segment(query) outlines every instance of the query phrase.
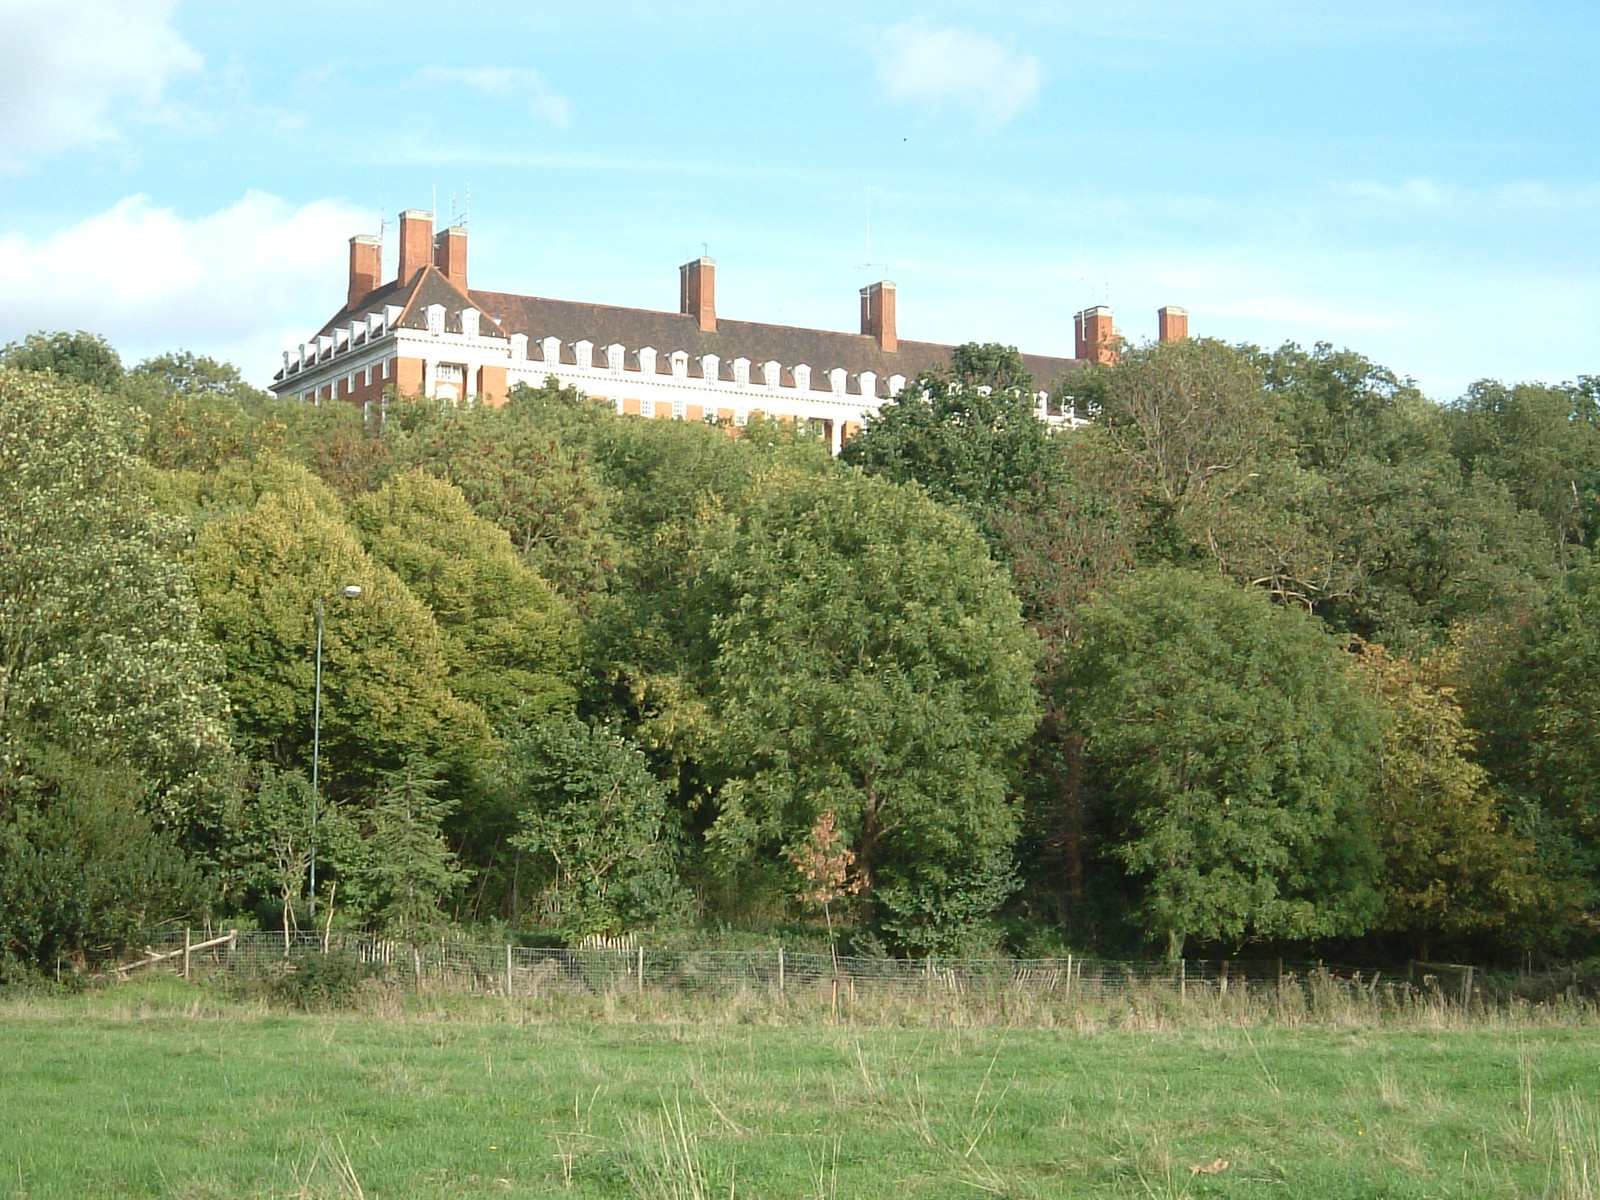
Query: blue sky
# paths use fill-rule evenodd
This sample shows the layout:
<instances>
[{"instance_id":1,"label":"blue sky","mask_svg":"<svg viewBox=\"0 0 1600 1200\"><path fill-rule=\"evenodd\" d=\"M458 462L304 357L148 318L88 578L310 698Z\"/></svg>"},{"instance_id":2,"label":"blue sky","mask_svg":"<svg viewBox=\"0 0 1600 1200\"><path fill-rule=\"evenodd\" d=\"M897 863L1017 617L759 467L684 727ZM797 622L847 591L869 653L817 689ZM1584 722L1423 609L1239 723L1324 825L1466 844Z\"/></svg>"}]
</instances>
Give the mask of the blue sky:
<instances>
[{"instance_id":1,"label":"blue sky","mask_svg":"<svg viewBox=\"0 0 1600 1200\"><path fill-rule=\"evenodd\" d=\"M1600 370L1600 123L1592 78L1600 47L1600 5L1578 4L1117 0L1094 3L496 3L459 5L135 0L0 0L0 342L46 326L104 331L130 360L179 346L232 359L256 381L343 301L347 237L375 229L403 207L463 210L470 187L473 286L644 307L675 307L677 265L707 249L718 261L718 308L724 315L851 330L861 284L886 276L898 281L901 336L943 341L1002 340L1039 353L1072 353L1072 312L1109 301L1130 340L1152 337L1159 304L1187 306L1194 332L1238 342L1327 341L1355 348L1449 400L1477 377L1557 380Z\"/></svg>"}]
</instances>

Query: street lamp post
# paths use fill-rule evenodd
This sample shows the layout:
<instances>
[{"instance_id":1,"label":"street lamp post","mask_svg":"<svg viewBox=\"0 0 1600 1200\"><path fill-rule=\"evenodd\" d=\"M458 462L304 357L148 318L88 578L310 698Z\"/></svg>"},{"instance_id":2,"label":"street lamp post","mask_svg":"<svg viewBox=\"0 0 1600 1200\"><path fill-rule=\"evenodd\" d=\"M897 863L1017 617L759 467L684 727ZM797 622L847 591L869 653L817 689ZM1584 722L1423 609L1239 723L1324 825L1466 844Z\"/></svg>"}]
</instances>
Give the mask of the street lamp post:
<instances>
[{"instance_id":1,"label":"street lamp post","mask_svg":"<svg viewBox=\"0 0 1600 1200\"><path fill-rule=\"evenodd\" d=\"M324 601L318 596L315 606L315 667L313 733L313 754L311 780L310 872L309 917L315 922L316 884L316 840L319 811L320 729L322 705L322 671L324 615ZM345 599L352 600L359 598L363 590L357 585L348 585L340 592Z\"/></svg>"}]
</instances>

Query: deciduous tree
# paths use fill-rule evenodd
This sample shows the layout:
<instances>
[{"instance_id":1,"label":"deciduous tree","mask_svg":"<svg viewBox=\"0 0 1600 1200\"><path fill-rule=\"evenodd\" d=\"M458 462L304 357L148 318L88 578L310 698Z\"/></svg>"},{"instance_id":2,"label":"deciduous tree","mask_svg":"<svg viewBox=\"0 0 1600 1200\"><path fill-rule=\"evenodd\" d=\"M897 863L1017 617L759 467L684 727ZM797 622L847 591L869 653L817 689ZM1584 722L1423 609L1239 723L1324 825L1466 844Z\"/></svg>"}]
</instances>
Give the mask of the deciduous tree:
<instances>
[{"instance_id":1,"label":"deciduous tree","mask_svg":"<svg viewBox=\"0 0 1600 1200\"><path fill-rule=\"evenodd\" d=\"M946 949L983 921L1010 890L1016 806L1006 768L1037 718L1032 676L1037 644L1020 621L1015 598L976 530L961 516L930 501L921 488L850 473L821 479L781 472L766 479L745 512L709 530L700 561L716 654L708 689L713 714L707 745L726 773L710 838L726 861L800 844L822 810L833 810L853 852L866 918L908 949Z\"/></svg>"},{"instance_id":2,"label":"deciduous tree","mask_svg":"<svg viewBox=\"0 0 1600 1200\"><path fill-rule=\"evenodd\" d=\"M1374 706L1355 688L1336 642L1303 612L1273 606L1265 594L1218 577L1159 567L1140 572L1116 584L1083 611L1081 638L1071 651L1066 679L1067 716L1082 735L1085 764L1110 836L1109 853L1125 867L1135 886L1137 921L1176 958L1189 938L1236 943L1258 937L1300 939L1361 932L1378 912L1372 881L1377 859L1363 809L1375 762L1377 723Z\"/></svg>"}]
</instances>

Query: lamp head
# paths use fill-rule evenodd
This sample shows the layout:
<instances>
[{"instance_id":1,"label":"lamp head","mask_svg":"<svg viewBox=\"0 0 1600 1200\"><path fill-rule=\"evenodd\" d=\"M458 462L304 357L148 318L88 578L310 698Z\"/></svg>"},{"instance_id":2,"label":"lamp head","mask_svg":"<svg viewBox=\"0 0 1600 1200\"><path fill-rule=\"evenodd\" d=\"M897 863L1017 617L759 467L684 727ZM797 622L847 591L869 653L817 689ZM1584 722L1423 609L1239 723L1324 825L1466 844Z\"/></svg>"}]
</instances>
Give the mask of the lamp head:
<instances>
[{"instance_id":1,"label":"lamp head","mask_svg":"<svg viewBox=\"0 0 1600 1200\"><path fill-rule=\"evenodd\" d=\"M347 585L342 590L343 597L348 600L353 600L359 598L362 594L362 588L357 585Z\"/></svg>"}]
</instances>

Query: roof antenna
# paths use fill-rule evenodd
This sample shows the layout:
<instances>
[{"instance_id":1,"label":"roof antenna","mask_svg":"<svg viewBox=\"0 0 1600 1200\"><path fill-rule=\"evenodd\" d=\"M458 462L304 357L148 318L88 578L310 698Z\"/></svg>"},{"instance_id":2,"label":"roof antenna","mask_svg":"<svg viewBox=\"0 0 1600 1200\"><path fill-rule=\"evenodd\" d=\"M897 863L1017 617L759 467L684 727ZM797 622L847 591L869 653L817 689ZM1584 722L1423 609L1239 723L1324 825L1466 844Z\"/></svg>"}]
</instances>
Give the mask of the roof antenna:
<instances>
[{"instance_id":1,"label":"roof antenna","mask_svg":"<svg viewBox=\"0 0 1600 1200\"><path fill-rule=\"evenodd\" d=\"M471 216L471 186L469 181L466 186L465 201L465 212L462 224L470 228Z\"/></svg>"},{"instance_id":2,"label":"roof antenna","mask_svg":"<svg viewBox=\"0 0 1600 1200\"><path fill-rule=\"evenodd\" d=\"M872 222L872 187L868 186L866 193L867 204L866 211L866 241L867 261L857 265L859 269L866 269L876 266L883 266L885 276L889 273L888 262L878 263L872 262L872 246L871 242Z\"/></svg>"},{"instance_id":3,"label":"roof antenna","mask_svg":"<svg viewBox=\"0 0 1600 1200\"><path fill-rule=\"evenodd\" d=\"M708 243L703 241L702 244L703 257L709 257L709 250Z\"/></svg>"}]
</instances>

